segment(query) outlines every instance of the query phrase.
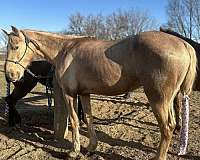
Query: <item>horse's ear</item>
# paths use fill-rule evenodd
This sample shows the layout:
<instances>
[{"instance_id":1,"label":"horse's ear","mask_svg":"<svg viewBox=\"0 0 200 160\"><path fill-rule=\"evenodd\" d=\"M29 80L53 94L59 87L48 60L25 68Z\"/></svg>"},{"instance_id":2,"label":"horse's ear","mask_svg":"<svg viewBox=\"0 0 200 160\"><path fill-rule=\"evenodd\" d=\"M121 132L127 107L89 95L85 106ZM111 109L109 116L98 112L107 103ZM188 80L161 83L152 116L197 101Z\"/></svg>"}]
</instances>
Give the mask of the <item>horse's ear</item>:
<instances>
[{"instance_id":1,"label":"horse's ear","mask_svg":"<svg viewBox=\"0 0 200 160\"><path fill-rule=\"evenodd\" d=\"M20 31L15 27L13 26L11 26L13 33L17 36L19 36Z\"/></svg>"},{"instance_id":2,"label":"horse's ear","mask_svg":"<svg viewBox=\"0 0 200 160\"><path fill-rule=\"evenodd\" d=\"M9 33L3 29L1 29L4 33L5 35L9 36Z\"/></svg>"},{"instance_id":3,"label":"horse's ear","mask_svg":"<svg viewBox=\"0 0 200 160\"><path fill-rule=\"evenodd\" d=\"M160 31L163 31L164 29L161 25L160 27Z\"/></svg>"}]
</instances>

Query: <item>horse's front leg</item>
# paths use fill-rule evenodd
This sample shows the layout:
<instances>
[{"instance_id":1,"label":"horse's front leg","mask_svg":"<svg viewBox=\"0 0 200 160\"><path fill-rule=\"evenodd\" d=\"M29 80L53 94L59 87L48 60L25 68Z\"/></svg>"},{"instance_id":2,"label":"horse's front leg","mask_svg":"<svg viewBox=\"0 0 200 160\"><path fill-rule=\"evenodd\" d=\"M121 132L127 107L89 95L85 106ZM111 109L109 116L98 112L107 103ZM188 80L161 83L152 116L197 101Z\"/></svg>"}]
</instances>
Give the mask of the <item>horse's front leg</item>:
<instances>
[{"instance_id":1,"label":"horse's front leg","mask_svg":"<svg viewBox=\"0 0 200 160\"><path fill-rule=\"evenodd\" d=\"M68 133L68 119L69 115L67 109L65 105L64 96L63 98L62 90L58 84L54 76L53 86L54 92L54 124L54 131L55 139L60 140L58 141L63 141L65 136L65 139Z\"/></svg>"},{"instance_id":2,"label":"horse's front leg","mask_svg":"<svg viewBox=\"0 0 200 160\"><path fill-rule=\"evenodd\" d=\"M58 141L63 141L65 137L66 138L68 134L68 120L69 116L66 106L65 108L64 98L63 100L62 95L57 92L54 92L54 105L55 103L54 112L54 131L55 139L60 140Z\"/></svg>"},{"instance_id":3,"label":"horse's front leg","mask_svg":"<svg viewBox=\"0 0 200 160\"><path fill-rule=\"evenodd\" d=\"M87 121L86 122L88 129L89 137L90 139L88 147L87 146L88 151L94 151L96 149L97 145L97 139L94 127L93 126L93 118L91 109L90 96L91 95L83 95L85 96L80 96L83 109L84 115L85 117L83 118Z\"/></svg>"},{"instance_id":4,"label":"horse's front leg","mask_svg":"<svg viewBox=\"0 0 200 160\"><path fill-rule=\"evenodd\" d=\"M26 76L27 78L20 82L16 83L14 83L14 87L15 86L11 94L5 99L8 105L9 109L9 126L15 126L17 124L21 125L21 117L17 110L15 106L16 106L17 101L23 98L24 97L36 86L37 82L37 81L31 78L29 78Z\"/></svg>"},{"instance_id":5,"label":"horse's front leg","mask_svg":"<svg viewBox=\"0 0 200 160\"><path fill-rule=\"evenodd\" d=\"M79 120L81 124L85 123L86 124L87 123L84 117L84 114L82 105L81 100L79 95L76 97L78 97L77 100L78 105L77 103L78 110L77 115L78 113Z\"/></svg>"},{"instance_id":6,"label":"horse's front leg","mask_svg":"<svg viewBox=\"0 0 200 160\"><path fill-rule=\"evenodd\" d=\"M63 95L67 109L69 113L71 122L72 132L72 139L73 149L69 152L69 156L74 158L78 156L80 152L80 143L79 126L79 120L75 109L77 108L76 104L77 105L76 101L77 101L76 97L72 97L67 94L63 91Z\"/></svg>"},{"instance_id":7,"label":"horse's front leg","mask_svg":"<svg viewBox=\"0 0 200 160\"><path fill-rule=\"evenodd\" d=\"M8 96L5 98L5 100L8 106L8 123L10 127L12 127L16 125L17 124L21 125L21 117L15 107L16 101L17 100L12 99L12 94Z\"/></svg>"}]
</instances>

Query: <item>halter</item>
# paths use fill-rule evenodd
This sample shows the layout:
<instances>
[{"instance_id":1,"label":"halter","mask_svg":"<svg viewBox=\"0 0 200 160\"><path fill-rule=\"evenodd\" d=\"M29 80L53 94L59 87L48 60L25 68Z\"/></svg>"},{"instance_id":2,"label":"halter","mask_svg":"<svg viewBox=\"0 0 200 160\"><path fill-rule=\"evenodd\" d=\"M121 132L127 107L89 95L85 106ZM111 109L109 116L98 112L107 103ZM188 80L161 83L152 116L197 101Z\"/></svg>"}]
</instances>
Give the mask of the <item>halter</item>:
<instances>
[{"instance_id":1,"label":"halter","mask_svg":"<svg viewBox=\"0 0 200 160\"><path fill-rule=\"evenodd\" d=\"M7 59L7 57L5 61L10 62L16 64L17 64L22 67L25 71L35 78L40 79L46 78L47 79L46 86L46 92L48 99L48 108L51 109L52 101L51 99L52 95L52 89L49 81L51 81L48 79L52 78L52 72L54 72L54 67L52 66L47 76L37 75L36 75L29 69L25 67L20 63L26 54L28 48L32 50L34 53L34 51L29 45L29 43L31 43L35 46L37 50L40 50L40 47L37 42L36 42L32 40L27 36L26 35L23 31L21 31L23 34L25 38L25 42L26 46L25 50L22 56L19 60L16 61ZM10 94L10 82L7 82L6 90L7 90L6 96L9 96ZM6 116L9 112L8 104L6 104L5 113ZM48 91L50 91L50 95L49 93Z\"/></svg>"},{"instance_id":2,"label":"halter","mask_svg":"<svg viewBox=\"0 0 200 160\"><path fill-rule=\"evenodd\" d=\"M36 44L38 43L32 40L22 31L21 31L23 34L25 38L25 42L26 46L25 50L22 56L19 60L16 61L7 59L4 61L10 62L16 64L20 66L28 73L35 78L39 79L44 78L51 78L50 76L46 76L36 75L29 69L25 67L20 63L25 56L28 48L32 50L33 53L34 51L29 45L29 43L32 43L36 48L38 51L40 48L38 44Z\"/></svg>"},{"instance_id":3,"label":"halter","mask_svg":"<svg viewBox=\"0 0 200 160\"><path fill-rule=\"evenodd\" d=\"M32 40L27 36L25 34L23 31L21 31L23 34L25 38L25 42L26 46L25 50L22 56L19 60L16 61L7 59L7 57L5 61L10 62L16 64L17 64L23 68L25 70L27 69L20 63L26 54L28 48L32 50L34 53L34 51L29 45L30 41L36 48L37 49L39 49L40 48L38 44L36 43L38 42L35 42Z\"/></svg>"}]
</instances>

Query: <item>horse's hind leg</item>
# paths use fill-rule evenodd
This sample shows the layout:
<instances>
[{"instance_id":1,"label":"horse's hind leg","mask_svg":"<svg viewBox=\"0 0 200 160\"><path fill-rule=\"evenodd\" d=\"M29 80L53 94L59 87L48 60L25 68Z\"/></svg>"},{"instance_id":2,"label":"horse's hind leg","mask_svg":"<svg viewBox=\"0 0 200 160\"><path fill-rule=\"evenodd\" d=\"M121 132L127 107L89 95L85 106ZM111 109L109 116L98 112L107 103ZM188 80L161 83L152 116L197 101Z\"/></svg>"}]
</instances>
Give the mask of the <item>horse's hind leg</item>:
<instances>
[{"instance_id":1,"label":"horse's hind leg","mask_svg":"<svg viewBox=\"0 0 200 160\"><path fill-rule=\"evenodd\" d=\"M180 111L181 113L182 103L181 102L182 94L179 92L176 96L174 100L174 106L175 114L176 122L176 126L174 132L176 134L178 134L180 131L181 127L180 122L181 124L181 117L180 113L181 115Z\"/></svg>"},{"instance_id":2,"label":"horse's hind leg","mask_svg":"<svg viewBox=\"0 0 200 160\"><path fill-rule=\"evenodd\" d=\"M145 92L148 98L154 114L156 118L157 119L161 134L161 138L157 155L156 156L154 159L157 160L166 160L167 156L167 152L171 141L174 129L176 125L175 116L174 118L173 101L174 97L172 93L170 95L170 92L161 94L158 91L156 94L156 91L152 89L153 92L148 92L147 88L145 91Z\"/></svg>"},{"instance_id":3,"label":"horse's hind leg","mask_svg":"<svg viewBox=\"0 0 200 160\"><path fill-rule=\"evenodd\" d=\"M88 147L87 146L88 151L94 151L96 149L97 145L97 139L94 127L93 126L93 118L91 108L90 95L83 95L85 96L80 96L82 104L84 115L88 129L89 137L90 139Z\"/></svg>"}]
</instances>

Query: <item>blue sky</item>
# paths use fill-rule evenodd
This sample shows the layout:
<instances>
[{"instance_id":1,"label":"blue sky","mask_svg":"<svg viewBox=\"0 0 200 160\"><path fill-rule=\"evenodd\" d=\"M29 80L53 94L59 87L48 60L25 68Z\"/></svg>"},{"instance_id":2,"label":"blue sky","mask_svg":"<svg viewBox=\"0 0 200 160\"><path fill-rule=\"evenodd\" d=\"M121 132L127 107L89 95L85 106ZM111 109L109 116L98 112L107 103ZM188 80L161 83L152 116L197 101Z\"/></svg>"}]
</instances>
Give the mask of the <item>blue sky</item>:
<instances>
[{"instance_id":1,"label":"blue sky","mask_svg":"<svg viewBox=\"0 0 200 160\"><path fill-rule=\"evenodd\" d=\"M40 30L51 31L60 31L67 28L68 22L68 17L72 14L76 12L80 12L81 14L86 15L92 13L92 14L101 13L106 15L119 8L123 9L136 8L142 10L146 10L161 24L166 23L167 19L166 20L165 8L167 4L167 0L4 0L0 2L0 28L9 30L11 24L20 28L27 28Z\"/></svg>"}]
</instances>

